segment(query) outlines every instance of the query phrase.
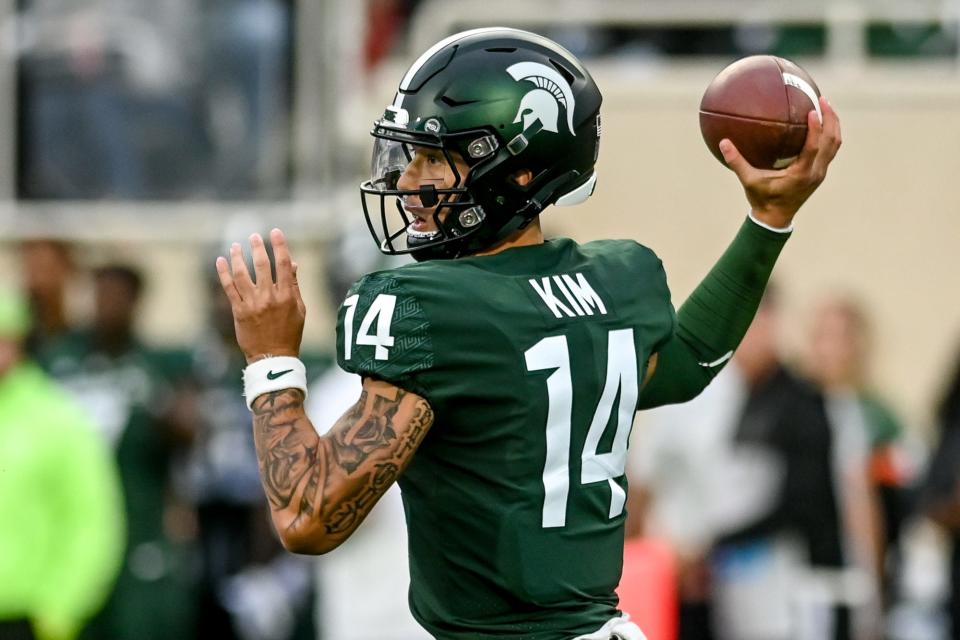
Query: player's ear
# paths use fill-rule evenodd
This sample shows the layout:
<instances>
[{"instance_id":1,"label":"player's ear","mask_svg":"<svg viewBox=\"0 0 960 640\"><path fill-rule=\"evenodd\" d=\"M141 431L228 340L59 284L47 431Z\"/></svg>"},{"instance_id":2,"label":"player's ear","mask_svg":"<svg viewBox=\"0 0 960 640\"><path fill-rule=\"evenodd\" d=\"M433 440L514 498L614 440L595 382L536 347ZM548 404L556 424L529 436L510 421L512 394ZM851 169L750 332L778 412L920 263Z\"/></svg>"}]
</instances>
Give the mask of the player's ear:
<instances>
[{"instance_id":1,"label":"player's ear","mask_svg":"<svg viewBox=\"0 0 960 640\"><path fill-rule=\"evenodd\" d=\"M510 175L508 179L511 183L521 187L525 186L531 182L533 178L532 172L528 169L521 169Z\"/></svg>"}]
</instances>

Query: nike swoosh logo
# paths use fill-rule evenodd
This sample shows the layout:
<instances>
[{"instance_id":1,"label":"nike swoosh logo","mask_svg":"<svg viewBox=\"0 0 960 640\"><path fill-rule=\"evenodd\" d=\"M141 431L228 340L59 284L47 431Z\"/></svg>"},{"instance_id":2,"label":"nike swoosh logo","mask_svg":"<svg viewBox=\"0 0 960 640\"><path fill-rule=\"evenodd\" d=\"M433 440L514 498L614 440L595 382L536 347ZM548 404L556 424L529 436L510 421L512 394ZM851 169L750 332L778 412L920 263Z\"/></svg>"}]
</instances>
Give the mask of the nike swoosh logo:
<instances>
[{"instance_id":1,"label":"nike swoosh logo","mask_svg":"<svg viewBox=\"0 0 960 640\"><path fill-rule=\"evenodd\" d=\"M292 372L294 369L289 369L281 371L275 373L271 369L266 375L267 379L272 381L277 379L288 373Z\"/></svg>"}]
</instances>

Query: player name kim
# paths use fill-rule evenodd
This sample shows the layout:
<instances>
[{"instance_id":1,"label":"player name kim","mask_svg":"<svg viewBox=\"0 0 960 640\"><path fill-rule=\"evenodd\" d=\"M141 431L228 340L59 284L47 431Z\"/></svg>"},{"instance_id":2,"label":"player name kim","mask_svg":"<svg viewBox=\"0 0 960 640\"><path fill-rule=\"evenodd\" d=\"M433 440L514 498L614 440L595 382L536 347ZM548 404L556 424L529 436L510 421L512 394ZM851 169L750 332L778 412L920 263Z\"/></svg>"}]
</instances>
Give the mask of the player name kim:
<instances>
[{"instance_id":1,"label":"player name kim","mask_svg":"<svg viewBox=\"0 0 960 640\"><path fill-rule=\"evenodd\" d=\"M607 311L604 302L589 283L581 272L573 275L564 274L528 279L529 283L556 318L591 316L597 314L606 315Z\"/></svg>"}]
</instances>

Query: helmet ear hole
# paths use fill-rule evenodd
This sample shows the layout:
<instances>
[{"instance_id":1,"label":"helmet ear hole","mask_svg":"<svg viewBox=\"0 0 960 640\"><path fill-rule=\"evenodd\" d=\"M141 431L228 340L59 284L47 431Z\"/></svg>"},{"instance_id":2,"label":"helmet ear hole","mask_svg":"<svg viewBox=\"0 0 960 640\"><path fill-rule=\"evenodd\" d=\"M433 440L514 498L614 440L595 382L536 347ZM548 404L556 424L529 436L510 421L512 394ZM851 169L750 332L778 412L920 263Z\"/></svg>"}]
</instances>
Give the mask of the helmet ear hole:
<instances>
[{"instance_id":1,"label":"helmet ear hole","mask_svg":"<svg viewBox=\"0 0 960 640\"><path fill-rule=\"evenodd\" d=\"M533 174L531 170L527 169L521 169L512 173L508 178L508 182L516 186L525 187L533 180Z\"/></svg>"}]
</instances>

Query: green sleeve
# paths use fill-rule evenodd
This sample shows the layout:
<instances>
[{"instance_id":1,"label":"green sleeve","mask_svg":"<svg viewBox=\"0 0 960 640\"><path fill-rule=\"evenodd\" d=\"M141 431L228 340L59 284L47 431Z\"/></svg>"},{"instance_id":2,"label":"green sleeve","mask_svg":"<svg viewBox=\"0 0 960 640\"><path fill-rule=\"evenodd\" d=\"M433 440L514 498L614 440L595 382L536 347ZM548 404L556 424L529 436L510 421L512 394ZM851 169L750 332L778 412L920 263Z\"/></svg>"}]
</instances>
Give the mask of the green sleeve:
<instances>
[{"instance_id":1,"label":"green sleeve","mask_svg":"<svg viewBox=\"0 0 960 640\"><path fill-rule=\"evenodd\" d=\"M83 625L104 603L121 566L124 547L124 520L119 476L110 452L92 426L78 416L79 410L69 403L50 412L46 419L60 421L58 427L50 430L58 434L57 453L50 458L49 506L56 511L58 542L50 551L46 564L46 574L38 588L36 613L34 619L39 639L58 639L73 638Z\"/></svg>"},{"instance_id":2,"label":"green sleeve","mask_svg":"<svg viewBox=\"0 0 960 640\"><path fill-rule=\"evenodd\" d=\"M677 312L677 331L659 348L655 373L641 393L638 409L687 401L700 393L723 367L743 338L755 315L776 260L791 233L778 233L764 228L747 219L726 251Z\"/></svg>"}]
</instances>

